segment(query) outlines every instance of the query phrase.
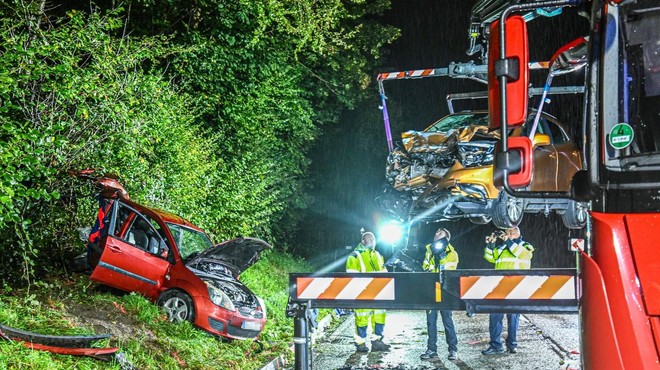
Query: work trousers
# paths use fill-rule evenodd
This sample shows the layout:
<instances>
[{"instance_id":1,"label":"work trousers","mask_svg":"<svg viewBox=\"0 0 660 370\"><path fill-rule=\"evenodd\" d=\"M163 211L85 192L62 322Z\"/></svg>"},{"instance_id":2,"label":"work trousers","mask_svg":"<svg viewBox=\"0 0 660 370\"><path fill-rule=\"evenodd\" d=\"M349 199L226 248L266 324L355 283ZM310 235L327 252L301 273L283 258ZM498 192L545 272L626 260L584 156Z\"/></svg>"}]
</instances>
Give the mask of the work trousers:
<instances>
[{"instance_id":1,"label":"work trousers","mask_svg":"<svg viewBox=\"0 0 660 370\"><path fill-rule=\"evenodd\" d=\"M376 309L354 309L355 317L356 331L354 336L355 342L357 345L365 343L367 338L367 332L369 321L371 321L373 333L377 340L382 340L384 330L386 314L386 310Z\"/></svg>"},{"instance_id":2,"label":"work trousers","mask_svg":"<svg viewBox=\"0 0 660 370\"><path fill-rule=\"evenodd\" d=\"M448 344L448 352L457 351L457 345L458 341L452 316L452 311L446 310L426 310L427 320L427 328L428 334L427 349L437 353L437 335L438 331L437 326L437 322L438 312L440 312L444 328L446 343Z\"/></svg>"},{"instance_id":3,"label":"work trousers","mask_svg":"<svg viewBox=\"0 0 660 370\"><path fill-rule=\"evenodd\" d=\"M490 316L489 323L490 339L489 346L490 348L501 349L502 347L501 337L503 329L503 322L504 314L500 313L492 313ZM519 320L520 314L506 314L507 318L507 330L506 347L509 349L513 349L517 348L517 331L519 324Z\"/></svg>"}]
</instances>

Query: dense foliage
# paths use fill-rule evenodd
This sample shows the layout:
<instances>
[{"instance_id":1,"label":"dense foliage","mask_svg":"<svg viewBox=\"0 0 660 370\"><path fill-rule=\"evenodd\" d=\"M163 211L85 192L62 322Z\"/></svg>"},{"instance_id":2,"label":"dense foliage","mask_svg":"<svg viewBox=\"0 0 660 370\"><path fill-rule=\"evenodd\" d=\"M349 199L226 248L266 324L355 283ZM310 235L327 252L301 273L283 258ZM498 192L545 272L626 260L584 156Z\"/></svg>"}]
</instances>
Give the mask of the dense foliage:
<instances>
[{"instance_id":1,"label":"dense foliage","mask_svg":"<svg viewBox=\"0 0 660 370\"><path fill-rule=\"evenodd\" d=\"M229 0L204 1L143 0L119 4L114 2L56 2L11 0L0 5L0 237L0 265L3 283L21 280L28 283L35 273L61 266L81 245L76 239L76 227L89 226L94 218L93 187L69 175L69 171L90 168L117 174L133 199L181 215L209 231L216 240L245 234L265 238L283 249L309 199L304 190L310 150L322 126L335 122L342 109L354 106L368 89L373 65L379 61L381 47L397 37L397 30L379 25L373 18L389 6L389 0L267 1Z\"/></svg>"}]
</instances>

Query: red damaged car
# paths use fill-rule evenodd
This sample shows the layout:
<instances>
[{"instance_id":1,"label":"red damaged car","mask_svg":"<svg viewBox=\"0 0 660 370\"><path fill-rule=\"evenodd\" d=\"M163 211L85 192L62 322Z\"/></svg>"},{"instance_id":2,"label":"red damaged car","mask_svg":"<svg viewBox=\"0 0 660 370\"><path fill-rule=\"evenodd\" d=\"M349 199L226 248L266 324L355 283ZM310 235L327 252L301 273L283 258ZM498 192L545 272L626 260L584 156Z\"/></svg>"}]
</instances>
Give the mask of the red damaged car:
<instances>
[{"instance_id":1,"label":"red damaged car","mask_svg":"<svg viewBox=\"0 0 660 370\"><path fill-rule=\"evenodd\" d=\"M258 260L261 252L269 248L269 244L257 238L237 238L214 245L202 230L179 216L138 204L128 199L128 195L119 182L109 177L95 177L88 171L83 171L76 176L94 180L103 187L99 197L100 206L96 223L89 236L88 251L86 257L92 280L125 291L140 293L163 308L172 322L188 321L212 334L232 339L256 338L267 323L265 302L239 281L239 275Z\"/></svg>"}]
</instances>

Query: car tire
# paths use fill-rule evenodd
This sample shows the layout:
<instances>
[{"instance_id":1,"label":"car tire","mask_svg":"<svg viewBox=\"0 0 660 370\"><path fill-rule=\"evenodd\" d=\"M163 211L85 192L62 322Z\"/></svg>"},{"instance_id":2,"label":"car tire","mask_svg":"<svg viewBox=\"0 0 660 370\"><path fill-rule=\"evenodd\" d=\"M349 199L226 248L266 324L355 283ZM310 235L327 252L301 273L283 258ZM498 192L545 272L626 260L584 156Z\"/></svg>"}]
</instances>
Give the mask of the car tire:
<instances>
[{"instance_id":1,"label":"car tire","mask_svg":"<svg viewBox=\"0 0 660 370\"><path fill-rule=\"evenodd\" d=\"M573 200L570 200L566 210L561 216L563 222L566 227L570 229L581 229L586 225L588 216L588 207L586 203L577 202Z\"/></svg>"},{"instance_id":2,"label":"car tire","mask_svg":"<svg viewBox=\"0 0 660 370\"><path fill-rule=\"evenodd\" d=\"M493 210L492 220L494 225L499 228L509 228L518 226L522 220L524 212L524 199L512 197L502 190Z\"/></svg>"},{"instance_id":3,"label":"car tire","mask_svg":"<svg viewBox=\"0 0 660 370\"><path fill-rule=\"evenodd\" d=\"M469 217L469 219L473 224L480 225L485 225L491 222L492 218L488 216L475 216L473 217Z\"/></svg>"},{"instance_id":4,"label":"car tire","mask_svg":"<svg viewBox=\"0 0 660 370\"><path fill-rule=\"evenodd\" d=\"M171 289L163 293L159 298L157 304L164 310L168 317L168 321L176 323L187 321L192 323L195 318L195 310L193 301L191 297L183 291L175 289Z\"/></svg>"}]
</instances>

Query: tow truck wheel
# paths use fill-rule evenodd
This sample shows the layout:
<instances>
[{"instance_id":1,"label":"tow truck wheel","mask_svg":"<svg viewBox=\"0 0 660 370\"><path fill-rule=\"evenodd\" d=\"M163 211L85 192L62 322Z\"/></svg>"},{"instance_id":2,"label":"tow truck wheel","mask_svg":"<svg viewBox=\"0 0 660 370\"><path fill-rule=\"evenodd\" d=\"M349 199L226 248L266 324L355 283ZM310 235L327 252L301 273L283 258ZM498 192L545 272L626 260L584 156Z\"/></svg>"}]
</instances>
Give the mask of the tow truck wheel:
<instances>
[{"instance_id":1,"label":"tow truck wheel","mask_svg":"<svg viewBox=\"0 0 660 370\"><path fill-rule=\"evenodd\" d=\"M168 321L176 323L186 321L193 322L195 318L195 311L193 302L189 295L179 290L173 289L165 292L158 298L158 305L164 310L168 317Z\"/></svg>"},{"instance_id":2,"label":"tow truck wheel","mask_svg":"<svg viewBox=\"0 0 660 370\"><path fill-rule=\"evenodd\" d=\"M524 204L523 199L512 197L502 190L493 210L493 215L492 220L494 225L499 228L508 228L518 226L523 218Z\"/></svg>"},{"instance_id":3,"label":"tow truck wheel","mask_svg":"<svg viewBox=\"0 0 660 370\"><path fill-rule=\"evenodd\" d=\"M570 200L567 208L565 212L561 215L563 223L567 228L572 229L579 229L583 228L586 224L588 215L588 208L587 204Z\"/></svg>"}]
</instances>

